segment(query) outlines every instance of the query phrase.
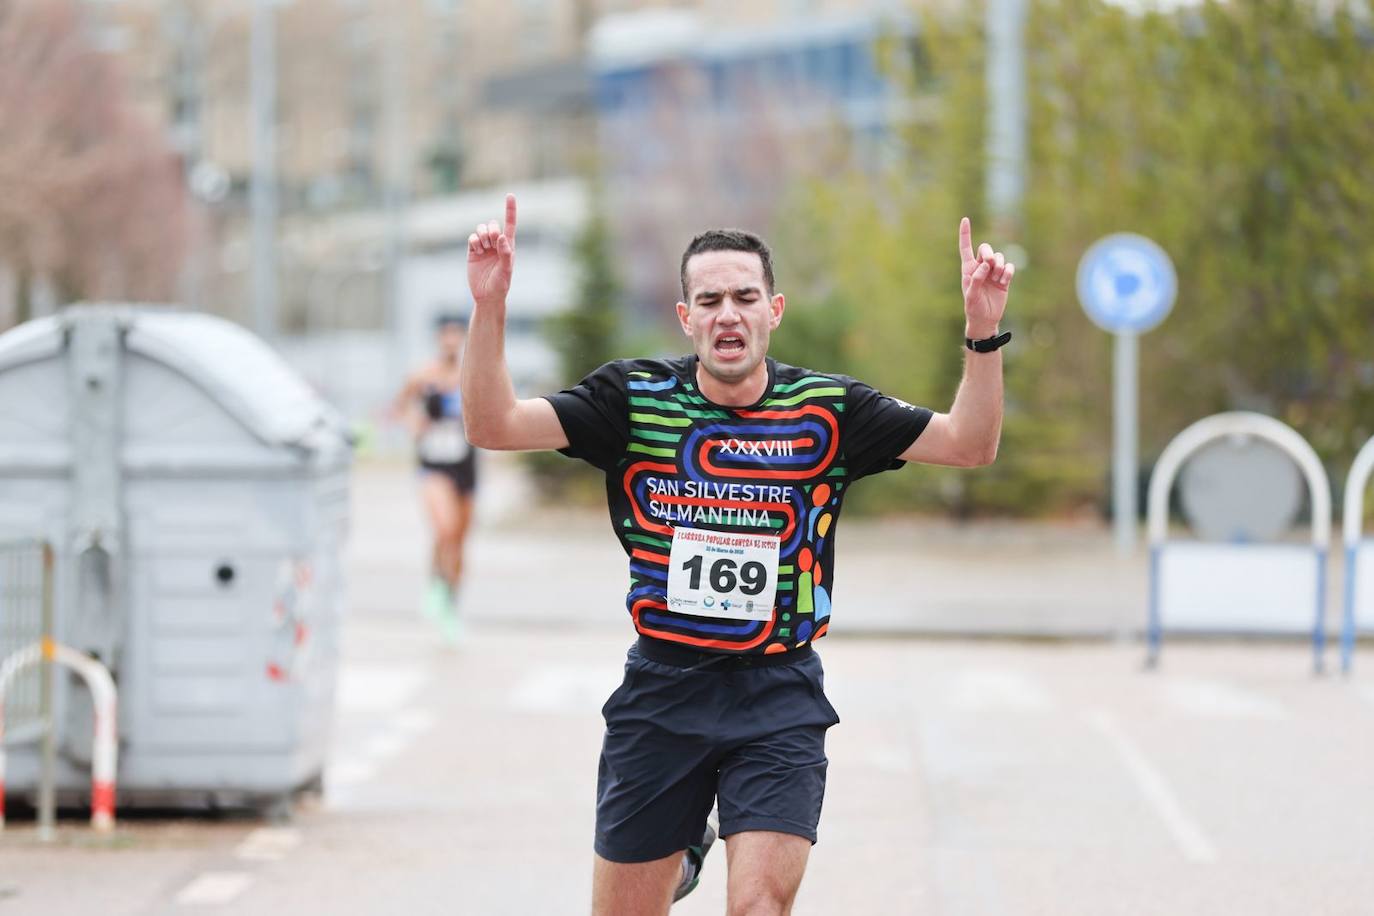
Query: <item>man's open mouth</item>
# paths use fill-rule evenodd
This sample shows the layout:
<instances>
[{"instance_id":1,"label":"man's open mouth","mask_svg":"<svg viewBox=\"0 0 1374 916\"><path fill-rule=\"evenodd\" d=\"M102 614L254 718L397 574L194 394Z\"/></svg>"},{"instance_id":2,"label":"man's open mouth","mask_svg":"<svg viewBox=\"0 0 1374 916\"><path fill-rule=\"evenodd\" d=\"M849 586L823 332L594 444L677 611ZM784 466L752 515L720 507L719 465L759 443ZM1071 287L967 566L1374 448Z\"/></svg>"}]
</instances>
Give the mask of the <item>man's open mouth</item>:
<instances>
[{"instance_id":1,"label":"man's open mouth","mask_svg":"<svg viewBox=\"0 0 1374 916\"><path fill-rule=\"evenodd\" d=\"M740 352L745 349L745 344L742 337L735 335L723 335L715 340L715 349L720 352L726 354L730 354Z\"/></svg>"}]
</instances>

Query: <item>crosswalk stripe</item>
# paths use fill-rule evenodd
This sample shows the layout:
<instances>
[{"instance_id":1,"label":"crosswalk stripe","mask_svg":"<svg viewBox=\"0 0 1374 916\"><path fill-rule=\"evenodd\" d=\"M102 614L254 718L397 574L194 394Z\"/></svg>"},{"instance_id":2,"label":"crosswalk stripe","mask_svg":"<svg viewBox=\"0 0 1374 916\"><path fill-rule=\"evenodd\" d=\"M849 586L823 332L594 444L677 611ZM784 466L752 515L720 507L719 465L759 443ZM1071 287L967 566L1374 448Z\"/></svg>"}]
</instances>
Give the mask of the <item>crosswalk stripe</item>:
<instances>
[{"instance_id":1,"label":"crosswalk stripe","mask_svg":"<svg viewBox=\"0 0 1374 916\"><path fill-rule=\"evenodd\" d=\"M616 671L614 667L602 666L591 667L549 666L532 672L516 685L510 696L510 704L516 709L532 712L590 712L599 709L616 686Z\"/></svg>"},{"instance_id":2,"label":"crosswalk stripe","mask_svg":"<svg viewBox=\"0 0 1374 916\"><path fill-rule=\"evenodd\" d=\"M1038 680L1024 673L1008 669L972 668L957 672L943 695L950 706L966 711L991 711L998 710L1039 712L1048 711L1055 706L1052 696Z\"/></svg>"},{"instance_id":3,"label":"crosswalk stripe","mask_svg":"<svg viewBox=\"0 0 1374 916\"><path fill-rule=\"evenodd\" d=\"M218 871L203 873L190 882L177 896L175 900L176 904L186 906L204 906L225 905L236 899L252 883L252 875L247 872L228 872Z\"/></svg>"},{"instance_id":4,"label":"crosswalk stripe","mask_svg":"<svg viewBox=\"0 0 1374 916\"><path fill-rule=\"evenodd\" d=\"M1162 821L1185 858L1196 863L1211 863L1217 858L1216 850L1199 825L1188 816L1165 778L1107 712L1103 710L1093 710L1085 714L1085 718L1113 745L1145 799Z\"/></svg>"},{"instance_id":5,"label":"crosswalk stripe","mask_svg":"<svg viewBox=\"0 0 1374 916\"><path fill-rule=\"evenodd\" d=\"M303 837L298 829L286 827L265 827L253 831L235 848L235 857L248 861L279 861L301 844Z\"/></svg>"}]
</instances>

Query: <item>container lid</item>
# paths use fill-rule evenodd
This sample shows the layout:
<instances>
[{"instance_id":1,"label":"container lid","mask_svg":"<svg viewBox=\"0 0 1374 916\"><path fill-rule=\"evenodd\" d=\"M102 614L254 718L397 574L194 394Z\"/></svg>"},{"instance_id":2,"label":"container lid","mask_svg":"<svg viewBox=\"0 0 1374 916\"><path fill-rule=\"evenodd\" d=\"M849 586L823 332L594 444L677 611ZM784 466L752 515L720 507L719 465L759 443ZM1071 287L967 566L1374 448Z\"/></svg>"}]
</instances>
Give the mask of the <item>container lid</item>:
<instances>
[{"instance_id":1,"label":"container lid","mask_svg":"<svg viewBox=\"0 0 1374 916\"><path fill-rule=\"evenodd\" d=\"M64 330L57 316L50 316L23 323L0 335L0 373L23 364L52 357L61 351L65 345Z\"/></svg>"},{"instance_id":2,"label":"container lid","mask_svg":"<svg viewBox=\"0 0 1374 916\"><path fill-rule=\"evenodd\" d=\"M149 309L131 310L125 344L127 349L172 368L199 386L261 439L270 444L318 447L318 432L331 429L344 436L346 427L343 417L311 388L276 352L258 337L233 322L207 314ZM71 318L79 320L80 307Z\"/></svg>"},{"instance_id":3,"label":"container lid","mask_svg":"<svg viewBox=\"0 0 1374 916\"><path fill-rule=\"evenodd\" d=\"M22 364L58 356L66 346L67 328L90 317L115 317L125 329L124 348L173 369L201 388L253 434L268 445L295 446L315 451L326 447L329 439L347 440L346 423L341 414L314 391L276 352L258 337L234 323L215 316L160 307L99 304L70 306L59 314L27 322L0 335L0 373Z\"/></svg>"}]
</instances>

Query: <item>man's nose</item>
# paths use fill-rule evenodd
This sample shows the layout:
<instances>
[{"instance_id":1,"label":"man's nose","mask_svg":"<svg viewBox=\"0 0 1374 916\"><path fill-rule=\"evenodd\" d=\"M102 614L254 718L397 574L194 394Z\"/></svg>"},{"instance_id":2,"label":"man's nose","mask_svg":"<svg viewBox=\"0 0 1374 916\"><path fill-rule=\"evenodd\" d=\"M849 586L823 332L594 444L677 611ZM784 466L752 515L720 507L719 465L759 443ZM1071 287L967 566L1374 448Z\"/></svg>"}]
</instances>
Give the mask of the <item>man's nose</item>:
<instances>
[{"instance_id":1,"label":"man's nose","mask_svg":"<svg viewBox=\"0 0 1374 916\"><path fill-rule=\"evenodd\" d=\"M718 322L727 323L734 323L740 320L740 313L738 305L732 297L727 295L723 300L721 309L718 318Z\"/></svg>"}]
</instances>

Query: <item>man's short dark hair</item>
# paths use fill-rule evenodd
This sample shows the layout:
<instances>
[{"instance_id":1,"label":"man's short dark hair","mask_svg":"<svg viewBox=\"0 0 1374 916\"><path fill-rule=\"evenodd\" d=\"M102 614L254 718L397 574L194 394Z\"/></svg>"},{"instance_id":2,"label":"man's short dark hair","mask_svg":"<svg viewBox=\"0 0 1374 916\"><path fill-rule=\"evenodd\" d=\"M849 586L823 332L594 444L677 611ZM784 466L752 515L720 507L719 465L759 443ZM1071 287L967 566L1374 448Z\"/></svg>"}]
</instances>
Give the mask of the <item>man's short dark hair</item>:
<instances>
[{"instance_id":1,"label":"man's short dark hair","mask_svg":"<svg viewBox=\"0 0 1374 916\"><path fill-rule=\"evenodd\" d=\"M758 254L760 259L768 295L772 296L774 289L774 279L770 248L757 234L737 229L711 229L696 235L689 244L683 255L680 268L680 277L684 302L690 304L687 275L687 265L690 258L697 254L713 251L738 251Z\"/></svg>"},{"instance_id":2,"label":"man's short dark hair","mask_svg":"<svg viewBox=\"0 0 1374 916\"><path fill-rule=\"evenodd\" d=\"M457 327L458 329L466 331L468 323L468 319L466 315L456 312L445 312L437 315L434 320L434 326L437 331L441 331L448 327Z\"/></svg>"}]
</instances>

